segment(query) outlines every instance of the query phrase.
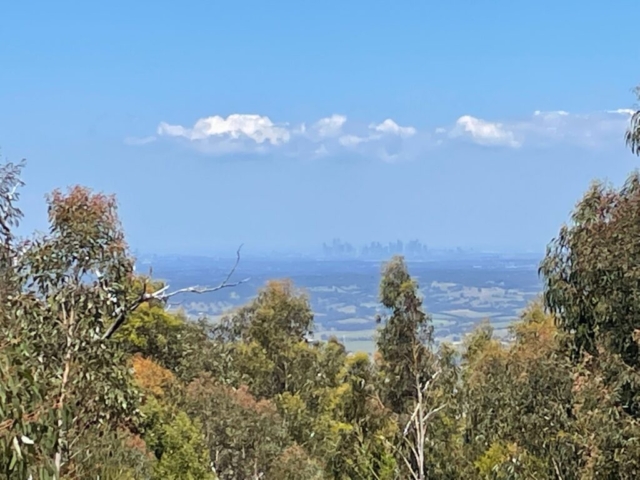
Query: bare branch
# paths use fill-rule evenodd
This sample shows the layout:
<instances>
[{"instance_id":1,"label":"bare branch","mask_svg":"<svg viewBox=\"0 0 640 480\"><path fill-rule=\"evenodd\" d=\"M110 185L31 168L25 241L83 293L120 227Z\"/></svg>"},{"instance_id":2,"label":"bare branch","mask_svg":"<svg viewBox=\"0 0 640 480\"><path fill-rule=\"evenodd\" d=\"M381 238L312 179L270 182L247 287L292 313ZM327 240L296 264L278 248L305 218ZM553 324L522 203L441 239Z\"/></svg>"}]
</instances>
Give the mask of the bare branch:
<instances>
[{"instance_id":1,"label":"bare branch","mask_svg":"<svg viewBox=\"0 0 640 480\"><path fill-rule=\"evenodd\" d=\"M152 294L147 294L148 300L153 299L161 301L165 301L174 296L185 293L203 294L217 291L225 288L229 288L237 286L248 281L248 278L234 283L227 283L212 287L206 287L192 286L180 289L170 292L166 292L166 287Z\"/></svg>"},{"instance_id":2,"label":"bare branch","mask_svg":"<svg viewBox=\"0 0 640 480\"><path fill-rule=\"evenodd\" d=\"M414 410L403 431L403 436L407 435L409 431L411 426L415 421L418 414L423 407L422 399L422 395L419 395L418 401ZM431 377L427 382L426 380L424 387L419 386L419 381L416 377L416 381L418 389L421 394L426 392L441 372L441 370L437 370ZM427 413L423 418L417 420L423 423L436 413L445 408L446 404L445 404Z\"/></svg>"},{"instance_id":3,"label":"bare branch","mask_svg":"<svg viewBox=\"0 0 640 480\"><path fill-rule=\"evenodd\" d=\"M442 410L447 407L447 403L445 403L429 411L424 417L424 422L425 422Z\"/></svg>"},{"instance_id":4,"label":"bare branch","mask_svg":"<svg viewBox=\"0 0 640 480\"><path fill-rule=\"evenodd\" d=\"M405 462L413 478L417 480L425 480L425 466L424 453L425 445L428 439L428 426L430 418L442 410L447 406L446 402L440 406L427 410L426 408L424 395L434 384L441 370L437 370L431 377L431 378L422 384L419 373L416 371L415 379L416 385L416 394L414 410L403 431L403 437L414 462L410 462L400 449L396 450ZM410 431L414 431L411 439L408 435Z\"/></svg>"},{"instance_id":5,"label":"bare branch","mask_svg":"<svg viewBox=\"0 0 640 480\"><path fill-rule=\"evenodd\" d=\"M240 261L242 245L241 244L236 253L236 261L224 280L219 285L207 287L193 286L178 289L173 291L169 291L169 284L154 292L147 292L147 285L145 281L141 295L127 307L120 310L114 322L107 330L101 338L103 340L109 339L125 321L127 316L138 308L142 304L153 300L165 303L171 298L177 295L189 293L202 294L215 292L223 289L235 287L247 282L249 278L231 283L229 281L235 272Z\"/></svg>"},{"instance_id":6,"label":"bare branch","mask_svg":"<svg viewBox=\"0 0 640 480\"><path fill-rule=\"evenodd\" d=\"M404 462L409 472L414 480L419 480L418 474L414 472L413 467L410 461L402 452L399 448L388 440L383 438L384 443L398 454Z\"/></svg>"},{"instance_id":7,"label":"bare branch","mask_svg":"<svg viewBox=\"0 0 640 480\"><path fill-rule=\"evenodd\" d=\"M403 437L407 435L416 417L417 416L421 405L417 404L414 410L403 431Z\"/></svg>"},{"instance_id":8,"label":"bare branch","mask_svg":"<svg viewBox=\"0 0 640 480\"><path fill-rule=\"evenodd\" d=\"M247 278L237 282L229 283L230 278L232 277L240 261L240 256L242 245L237 250L236 262L223 282L216 286L208 287L192 286L169 292L169 287L168 285L155 292L150 294L146 294L148 298L145 300L153 300L165 301L174 296L185 293L203 294L218 291L222 289L235 287L247 282L250 278Z\"/></svg>"},{"instance_id":9,"label":"bare branch","mask_svg":"<svg viewBox=\"0 0 640 480\"><path fill-rule=\"evenodd\" d=\"M441 373L441 370L437 370L425 384L425 385L422 389L422 393L425 393L434 382Z\"/></svg>"}]
</instances>

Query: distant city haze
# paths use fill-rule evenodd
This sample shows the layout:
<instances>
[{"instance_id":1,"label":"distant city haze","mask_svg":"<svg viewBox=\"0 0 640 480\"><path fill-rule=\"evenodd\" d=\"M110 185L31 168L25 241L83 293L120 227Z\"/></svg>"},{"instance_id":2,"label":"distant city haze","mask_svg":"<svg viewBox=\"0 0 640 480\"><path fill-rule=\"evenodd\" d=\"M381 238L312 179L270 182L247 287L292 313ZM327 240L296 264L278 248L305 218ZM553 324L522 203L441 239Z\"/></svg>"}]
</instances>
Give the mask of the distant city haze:
<instances>
[{"instance_id":1,"label":"distant city haze","mask_svg":"<svg viewBox=\"0 0 640 480\"><path fill-rule=\"evenodd\" d=\"M458 246L442 247L435 247L429 246L419 240L413 240L407 241L397 240L389 242L372 241L361 244L356 244L336 238L331 241L321 243L309 248L293 247L287 248L282 246L275 248L267 248L250 244L229 245L225 248L186 249L182 251L173 250L152 252L141 249L134 249L134 255L139 258L144 258L158 256L169 256L191 258L201 257L206 258L231 259L240 254L241 258L250 259L310 259L338 261L343 260L385 261L398 254L411 261L446 260L482 258L508 256L512 258L518 258L541 259L544 253L543 249L535 250L481 247L462 247Z\"/></svg>"}]
</instances>

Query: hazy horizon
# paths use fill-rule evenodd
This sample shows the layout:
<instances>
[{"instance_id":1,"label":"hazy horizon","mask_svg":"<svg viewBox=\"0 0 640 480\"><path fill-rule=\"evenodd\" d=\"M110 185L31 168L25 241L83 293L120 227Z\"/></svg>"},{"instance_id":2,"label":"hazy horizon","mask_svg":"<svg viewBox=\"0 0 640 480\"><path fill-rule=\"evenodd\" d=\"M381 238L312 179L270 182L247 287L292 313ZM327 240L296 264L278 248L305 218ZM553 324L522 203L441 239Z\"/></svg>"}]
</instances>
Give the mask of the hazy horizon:
<instances>
[{"instance_id":1,"label":"hazy horizon","mask_svg":"<svg viewBox=\"0 0 640 480\"><path fill-rule=\"evenodd\" d=\"M132 250L141 255L151 256L155 255L160 256L215 257L223 259L231 259L236 258L239 245L232 246L227 247L215 247L195 249L171 249L147 250L131 246ZM461 253L470 254L521 255L541 258L546 253L544 249L532 250L534 249L505 248L485 246L466 246L454 245L450 246L429 246L429 250L433 254L446 252L451 254ZM242 258L278 256L286 255L323 257L322 243L307 248L301 247L291 247L281 246L273 248L261 246L255 246L250 243L242 243L241 254ZM336 256L335 260L348 259ZM361 245L353 243L354 247L361 247ZM382 242L385 246L387 242Z\"/></svg>"}]
</instances>

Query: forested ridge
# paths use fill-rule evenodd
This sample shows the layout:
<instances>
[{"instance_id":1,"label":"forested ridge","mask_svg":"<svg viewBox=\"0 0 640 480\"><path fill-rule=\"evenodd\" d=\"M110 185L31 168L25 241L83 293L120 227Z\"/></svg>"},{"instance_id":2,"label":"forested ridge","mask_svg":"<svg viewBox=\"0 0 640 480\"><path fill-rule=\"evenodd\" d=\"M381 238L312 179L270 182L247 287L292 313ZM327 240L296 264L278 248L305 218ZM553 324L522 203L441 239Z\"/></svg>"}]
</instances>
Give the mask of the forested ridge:
<instances>
[{"instance_id":1,"label":"forested ridge","mask_svg":"<svg viewBox=\"0 0 640 480\"><path fill-rule=\"evenodd\" d=\"M136 271L118 218L115 198L78 186L48 196L49 231L26 239L17 237L22 164L5 163L0 169L0 473L6 479L168 479L275 480L352 479L640 479L640 175L633 173L621 189L595 182L576 206L571 220L550 243L540 268L545 291L513 324L511 341L505 344L494 337L487 321L466 337L462 350L434 342L431 321L403 258L392 258L382 269L379 300L386 313L379 321L376 354L348 353L338 340L310 341L314 318L306 295L285 279L267 283L254 300L213 324L204 319L194 322L166 308L175 291ZM633 153L640 153L639 114L633 117L626 140ZM233 269L226 281L205 291L234 288Z\"/></svg>"}]
</instances>

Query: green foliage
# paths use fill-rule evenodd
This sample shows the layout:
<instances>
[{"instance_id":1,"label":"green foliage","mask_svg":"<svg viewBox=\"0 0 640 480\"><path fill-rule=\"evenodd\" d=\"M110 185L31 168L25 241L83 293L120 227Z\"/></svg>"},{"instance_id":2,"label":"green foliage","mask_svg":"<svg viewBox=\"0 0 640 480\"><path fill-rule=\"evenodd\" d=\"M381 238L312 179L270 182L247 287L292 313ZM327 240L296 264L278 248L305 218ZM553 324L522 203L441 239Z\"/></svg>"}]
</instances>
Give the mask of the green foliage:
<instances>
[{"instance_id":1,"label":"green foliage","mask_svg":"<svg viewBox=\"0 0 640 480\"><path fill-rule=\"evenodd\" d=\"M228 366L223 364L224 356L222 351L214 351L215 346L209 341L207 329L208 325L204 322L189 322L181 312L169 312L158 302L143 303L131 313L126 321L114 335L114 339L122 349L130 354L139 354L152 359L160 365L173 372L184 381L189 381L199 374L203 370L220 372L229 370ZM160 288L157 284L147 290L156 290Z\"/></svg>"},{"instance_id":2,"label":"green foliage","mask_svg":"<svg viewBox=\"0 0 640 480\"><path fill-rule=\"evenodd\" d=\"M481 478L489 480L512 480L524 478L537 479L543 480L557 478L555 476L546 474L544 463L534 457L514 443L494 443L475 464L479 472Z\"/></svg>"},{"instance_id":3,"label":"green foliage","mask_svg":"<svg viewBox=\"0 0 640 480\"><path fill-rule=\"evenodd\" d=\"M508 347L491 338L491 331L484 325L469 339L464 367L464 410L468 416L465 431L468 453L482 473L487 464L502 465L495 457L510 452L505 465L515 458L524 455L518 462L532 468L524 459L536 459L536 478L556 478L556 472L564 478L574 478L578 463L577 446L572 439L573 424L571 411L573 382L570 362L561 348L561 337L556 328L552 316L545 314L540 303L535 303L522 314L521 320L513 326L514 340Z\"/></svg>"},{"instance_id":4,"label":"green foliage","mask_svg":"<svg viewBox=\"0 0 640 480\"><path fill-rule=\"evenodd\" d=\"M13 339L6 339L0 351L0 458L2 473L7 477L26 478L30 475L51 475L53 471L52 459L44 457L53 447L54 438L48 435L47 426L54 423L55 417L45 403L46 391L33 375L38 375L32 367L33 363L28 360L35 354L25 349L26 345L20 345Z\"/></svg>"},{"instance_id":5,"label":"green foliage","mask_svg":"<svg viewBox=\"0 0 640 480\"><path fill-rule=\"evenodd\" d=\"M629 125L627 130L625 134L625 141L628 148L630 148L631 152L636 155L640 155L640 110L636 110L631 117ZM640 87L635 87L634 92L637 98L640 99Z\"/></svg>"},{"instance_id":6,"label":"green foliage","mask_svg":"<svg viewBox=\"0 0 640 480\"><path fill-rule=\"evenodd\" d=\"M154 470L154 478L161 480L212 480L216 478L210 465L209 453L203 440L201 427L197 422L193 422L184 412L180 411L170 420L166 418L156 427L160 430L154 434L158 440L155 446L159 458Z\"/></svg>"},{"instance_id":7,"label":"green foliage","mask_svg":"<svg viewBox=\"0 0 640 480\"><path fill-rule=\"evenodd\" d=\"M231 316L223 319L222 324L217 332L227 340L235 340L254 341L267 351L271 352L280 346L295 342L302 341L312 332L313 324L313 314L306 296L296 290L290 281L270 281L250 304L240 309Z\"/></svg>"},{"instance_id":8,"label":"green foliage","mask_svg":"<svg viewBox=\"0 0 640 480\"><path fill-rule=\"evenodd\" d=\"M437 352L435 366L438 376L430 387L425 392L425 405L430 408L442 408L436 414L429 418L427 429L429 440L425 447L425 466L428 473L428 478L441 479L450 479L465 476L469 465L464 456L463 447L463 431L467 413L463 408L461 398L459 356L457 351L450 344L442 343Z\"/></svg>"},{"instance_id":9,"label":"green foliage","mask_svg":"<svg viewBox=\"0 0 640 480\"><path fill-rule=\"evenodd\" d=\"M640 417L640 278L640 245L637 240L640 233L640 176L634 172L620 190L595 183L577 205L570 225L564 226L550 247L541 268L545 281L545 304L555 314L558 325L565 333L575 370L574 392L575 396L576 436L583 462L583 478L634 478L640 471L637 436Z\"/></svg>"},{"instance_id":10,"label":"green foliage","mask_svg":"<svg viewBox=\"0 0 640 480\"><path fill-rule=\"evenodd\" d=\"M640 244L637 240L640 230L640 175L636 173L630 176L623 188L618 191L600 184L594 184L578 205L572 217L573 224L562 227L559 235L550 246L541 268L545 281L545 303L556 315L560 325L566 332L572 332L573 346L577 356L583 351L594 355L599 345L622 357L623 361L633 367L640 366L639 347L633 333L640 328L640 291L637 287L640 279L638 264L640 257Z\"/></svg>"},{"instance_id":11,"label":"green foliage","mask_svg":"<svg viewBox=\"0 0 640 480\"><path fill-rule=\"evenodd\" d=\"M315 461L308 456L304 449L299 446L295 445L284 450L275 461L269 473L268 478L283 480L321 480L325 479L322 467Z\"/></svg>"},{"instance_id":12,"label":"green foliage","mask_svg":"<svg viewBox=\"0 0 640 480\"><path fill-rule=\"evenodd\" d=\"M293 367L298 359L295 351L299 344L304 344L313 327L313 315L307 297L303 294L296 291L289 281L271 281L260 291L256 299L230 316L223 319L220 326L215 329L215 334L219 341L240 343L235 351L240 370L244 375L243 381L248 384L255 395L269 398L287 391L292 392L296 389L295 382L297 369Z\"/></svg>"},{"instance_id":13,"label":"green foliage","mask_svg":"<svg viewBox=\"0 0 640 480\"><path fill-rule=\"evenodd\" d=\"M418 285L411 279L404 261L401 257L394 257L383 269L380 290L380 297L382 305L391 312L386 319L378 319L385 322L378 334L377 345L380 356L380 369L382 377L383 400L396 413L405 412L416 393L416 374L420 383L427 381L433 373L432 365L433 360L430 348L432 341L432 327L429 316L422 310L422 300L418 293Z\"/></svg>"},{"instance_id":14,"label":"green foliage","mask_svg":"<svg viewBox=\"0 0 640 480\"><path fill-rule=\"evenodd\" d=\"M151 477L153 473L153 462L146 450L146 446L140 438L125 430L93 432L82 438L82 442L78 446L72 467L66 469L65 478L75 478L79 479L92 478L110 480L137 480Z\"/></svg>"},{"instance_id":15,"label":"green foliage","mask_svg":"<svg viewBox=\"0 0 640 480\"><path fill-rule=\"evenodd\" d=\"M576 441L580 447L582 469L580 478L590 479L607 478L617 478L628 479L637 478L640 471L640 426L635 418L631 417L620 404L619 388L626 383L625 373L629 368L618 357L602 349L597 357L586 355L582 362L575 368L574 393L574 411L576 427ZM634 371L631 375L637 375Z\"/></svg>"},{"instance_id":16,"label":"green foliage","mask_svg":"<svg viewBox=\"0 0 640 480\"><path fill-rule=\"evenodd\" d=\"M131 354L139 354L152 359L167 368L175 369L183 354L180 344L180 335L186 320L180 316L167 311L160 305L143 304L132 313L126 323L119 329L114 338L123 342L124 346Z\"/></svg>"},{"instance_id":17,"label":"green foliage","mask_svg":"<svg viewBox=\"0 0 640 480\"><path fill-rule=\"evenodd\" d=\"M335 478L343 479L352 478L372 478L389 479L394 478L396 467L395 458L387 440L393 437L398 432L390 411L381 403L376 387L376 371L367 354L359 353L348 358L342 373L342 386L337 390L336 415L341 425L336 453L331 459L330 468Z\"/></svg>"},{"instance_id":18,"label":"green foliage","mask_svg":"<svg viewBox=\"0 0 640 480\"><path fill-rule=\"evenodd\" d=\"M208 450L205 443L201 425L185 413L178 404L183 394L180 382L173 373L151 360L138 355L133 360L136 381L144 395L142 406L143 420L140 425L142 433L141 439L145 444L145 450L155 457L153 468L153 478L162 479L214 479Z\"/></svg>"},{"instance_id":19,"label":"green foliage","mask_svg":"<svg viewBox=\"0 0 640 480\"><path fill-rule=\"evenodd\" d=\"M10 340L6 358L19 366L19 370L9 370L7 384L12 386L11 397L18 405L7 413L13 429L28 422L36 452L30 459L33 467L70 477L77 468L79 446L98 429L116 429L128 424L136 414L137 393L132 383L125 356L115 345L101 341L100 336L108 323L126 308L127 285L132 273L132 265L117 218L114 200L81 188L73 188L66 195L55 191L49 198L50 233L27 243L8 248L12 269L11 278L15 290L7 296L1 324L3 338ZM4 456L0 461L9 463L5 470L16 464L12 457Z\"/></svg>"},{"instance_id":20,"label":"green foliage","mask_svg":"<svg viewBox=\"0 0 640 480\"><path fill-rule=\"evenodd\" d=\"M290 443L287 433L275 406L269 400L256 400L245 387L237 389L219 384L209 376L202 376L191 383L187 388L184 403L185 411L193 418L197 419L202 426L206 445L217 476L222 480L230 480L238 478L257 478L258 474L264 474L269 471L275 460Z\"/></svg>"}]
</instances>

